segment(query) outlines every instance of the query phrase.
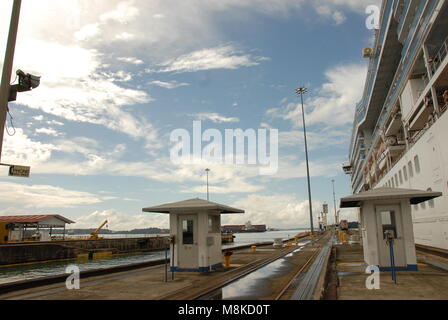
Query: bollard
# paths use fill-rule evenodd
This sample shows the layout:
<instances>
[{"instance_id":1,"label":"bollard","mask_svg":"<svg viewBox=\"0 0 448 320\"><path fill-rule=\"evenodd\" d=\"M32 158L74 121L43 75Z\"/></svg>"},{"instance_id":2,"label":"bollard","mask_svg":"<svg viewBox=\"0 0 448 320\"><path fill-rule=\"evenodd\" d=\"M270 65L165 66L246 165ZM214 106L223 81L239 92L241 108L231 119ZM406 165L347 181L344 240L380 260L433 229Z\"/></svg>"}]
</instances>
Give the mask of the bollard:
<instances>
[{"instance_id":1,"label":"bollard","mask_svg":"<svg viewBox=\"0 0 448 320\"><path fill-rule=\"evenodd\" d=\"M234 252L228 251L224 253L224 264L226 268L230 267L231 261L231 257L233 253Z\"/></svg>"},{"instance_id":2,"label":"bollard","mask_svg":"<svg viewBox=\"0 0 448 320\"><path fill-rule=\"evenodd\" d=\"M251 246L251 250L254 254L256 252L256 248L258 247L255 246Z\"/></svg>"},{"instance_id":3,"label":"bollard","mask_svg":"<svg viewBox=\"0 0 448 320\"><path fill-rule=\"evenodd\" d=\"M284 239L281 238L275 238L274 241L273 247L277 249L278 247L278 249L283 248L283 244L282 240Z\"/></svg>"}]
</instances>

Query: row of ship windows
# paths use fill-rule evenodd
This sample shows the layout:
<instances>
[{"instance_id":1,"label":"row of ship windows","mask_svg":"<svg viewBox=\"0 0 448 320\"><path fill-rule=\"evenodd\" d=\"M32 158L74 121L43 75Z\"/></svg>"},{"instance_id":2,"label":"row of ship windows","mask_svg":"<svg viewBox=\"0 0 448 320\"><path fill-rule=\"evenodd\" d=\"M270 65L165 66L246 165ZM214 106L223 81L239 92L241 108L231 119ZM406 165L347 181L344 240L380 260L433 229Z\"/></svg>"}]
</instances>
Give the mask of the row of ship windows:
<instances>
[{"instance_id":1,"label":"row of ship windows","mask_svg":"<svg viewBox=\"0 0 448 320\"><path fill-rule=\"evenodd\" d=\"M401 186L403 183L414 176L414 169L415 167L415 174L419 174L421 170L419 158L418 156L414 156L414 163L411 161L408 162L407 167L406 165L388 181L385 185L386 186L394 188ZM434 200L429 200L429 208L434 208L435 206ZM420 204L420 205L423 210L426 209L426 203L424 202ZM414 210L418 210L418 205L413 205ZM428 191L432 191L430 188Z\"/></svg>"},{"instance_id":2,"label":"row of ship windows","mask_svg":"<svg viewBox=\"0 0 448 320\"><path fill-rule=\"evenodd\" d=\"M414 174L414 167L415 169L416 174L419 174L421 170L419 158L420 157L416 156L414 158L414 165L411 160L406 167L405 165L401 171L400 169L398 173L397 173L385 184L386 186L394 188L399 186L403 184L405 182L403 181L408 181L408 178L413 178Z\"/></svg>"}]
</instances>

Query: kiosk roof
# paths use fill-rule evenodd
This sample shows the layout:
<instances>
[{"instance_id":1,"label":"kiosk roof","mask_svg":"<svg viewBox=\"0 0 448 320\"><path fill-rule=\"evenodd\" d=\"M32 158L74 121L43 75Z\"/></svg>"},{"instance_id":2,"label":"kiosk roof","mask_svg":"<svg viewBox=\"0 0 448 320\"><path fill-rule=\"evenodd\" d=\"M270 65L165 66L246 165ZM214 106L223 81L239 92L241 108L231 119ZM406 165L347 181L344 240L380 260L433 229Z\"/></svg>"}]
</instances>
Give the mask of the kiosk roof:
<instances>
[{"instance_id":1,"label":"kiosk roof","mask_svg":"<svg viewBox=\"0 0 448 320\"><path fill-rule=\"evenodd\" d=\"M426 191L410 189L405 189L385 187L374 189L368 191L342 198L340 204L340 208L360 207L362 201L383 200L406 199L410 199L411 204L415 205L438 197L442 196L441 192Z\"/></svg>"},{"instance_id":2,"label":"kiosk roof","mask_svg":"<svg viewBox=\"0 0 448 320\"><path fill-rule=\"evenodd\" d=\"M142 208L143 212L164 213L169 213L173 211L193 210L218 210L221 214L244 213L246 212L243 210L234 208L224 205L197 198L196 199L192 199L178 202L170 203L152 207Z\"/></svg>"}]
</instances>

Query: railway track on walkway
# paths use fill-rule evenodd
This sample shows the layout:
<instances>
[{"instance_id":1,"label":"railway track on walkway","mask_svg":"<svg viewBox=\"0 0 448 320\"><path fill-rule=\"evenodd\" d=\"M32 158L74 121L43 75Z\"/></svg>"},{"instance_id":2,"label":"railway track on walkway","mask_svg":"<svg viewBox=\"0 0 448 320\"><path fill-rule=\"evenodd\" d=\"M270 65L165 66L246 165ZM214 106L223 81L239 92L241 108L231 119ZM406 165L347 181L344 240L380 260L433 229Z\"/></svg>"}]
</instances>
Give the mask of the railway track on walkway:
<instances>
[{"instance_id":1,"label":"railway track on walkway","mask_svg":"<svg viewBox=\"0 0 448 320\"><path fill-rule=\"evenodd\" d=\"M215 292L272 263L298 250L298 246L294 246L290 247L286 247L276 254L264 259L259 259L250 263L223 273L222 275L209 281L206 285L202 282L193 284L189 286L163 296L157 298L160 300L195 300L206 299ZM319 254L322 245L319 243L323 241L326 243L329 236L328 234L324 234L323 236L315 240L314 249L309 258L306 259L305 263L296 266L294 270L281 287L279 292L274 294L273 298L271 299L280 300L287 296L290 292L289 291L296 289L295 281L299 275L303 273L309 267ZM253 297L250 299L256 299L261 297ZM305 245L310 246L311 244Z\"/></svg>"}]
</instances>

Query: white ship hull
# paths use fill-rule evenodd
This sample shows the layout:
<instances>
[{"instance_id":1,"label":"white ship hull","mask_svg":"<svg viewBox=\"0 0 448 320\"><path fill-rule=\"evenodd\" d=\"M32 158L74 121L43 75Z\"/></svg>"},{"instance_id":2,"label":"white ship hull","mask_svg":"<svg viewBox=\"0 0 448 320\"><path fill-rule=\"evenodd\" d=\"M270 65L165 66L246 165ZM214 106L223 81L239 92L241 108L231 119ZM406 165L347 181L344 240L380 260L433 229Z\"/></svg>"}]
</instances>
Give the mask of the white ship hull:
<instances>
[{"instance_id":1,"label":"white ship hull","mask_svg":"<svg viewBox=\"0 0 448 320\"><path fill-rule=\"evenodd\" d=\"M356 106L349 156L350 162L343 165L344 171L351 175L352 192L357 193L385 186L393 188L413 189L442 192L442 197L412 206L413 227L416 244L448 251L448 28L448 0L423 0L403 1L383 0L382 4L380 29L376 33L373 48L369 48L369 70L362 99Z\"/></svg>"},{"instance_id":2,"label":"white ship hull","mask_svg":"<svg viewBox=\"0 0 448 320\"><path fill-rule=\"evenodd\" d=\"M443 196L431 202L418 205L412 207L412 212L414 227L415 243L423 245L448 250L448 112L445 112L440 119L422 135L422 137L403 156L379 182L377 186L383 186L392 184L396 187L403 188L438 191L443 193ZM413 174L411 178L409 170L409 163L413 164L412 165ZM416 168L415 160L418 159L420 169ZM404 167L406 167L407 177L405 175L405 171ZM398 185L394 181L398 180Z\"/></svg>"}]
</instances>

